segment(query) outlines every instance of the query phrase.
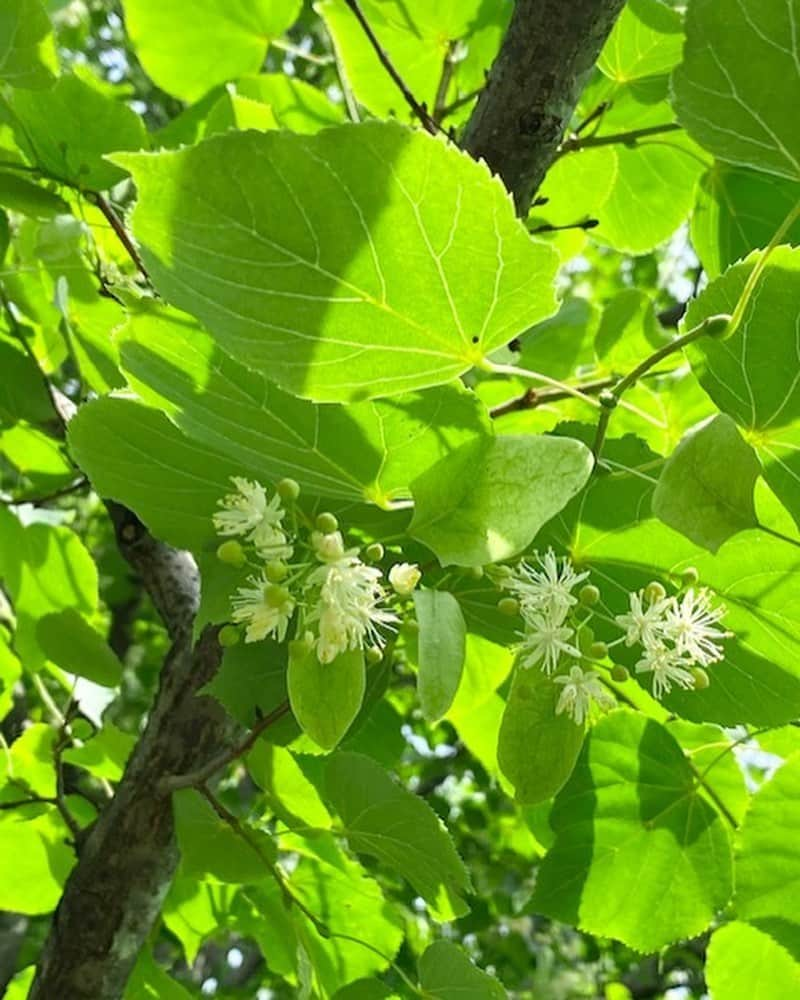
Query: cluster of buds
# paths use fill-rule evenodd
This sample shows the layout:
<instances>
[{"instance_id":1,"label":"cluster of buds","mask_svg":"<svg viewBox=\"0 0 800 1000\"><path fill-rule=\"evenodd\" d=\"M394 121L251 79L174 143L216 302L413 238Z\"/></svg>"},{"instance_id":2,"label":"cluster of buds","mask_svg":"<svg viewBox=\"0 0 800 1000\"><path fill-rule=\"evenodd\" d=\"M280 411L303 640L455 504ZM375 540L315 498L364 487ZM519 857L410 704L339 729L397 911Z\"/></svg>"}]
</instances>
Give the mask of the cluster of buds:
<instances>
[{"instance_id":1,"label":"cluster of buds","mask_svg":"<svg viewBox=\"0 0 800 1000\"><path fill-rule=\"evenodd\" d=\"M298 484L289 478L281 481L270 499L262 484L236 477L232 481L236 490L221 499L213 520L217 533L228 538L217 550L220 560L240 566L251 565L255 570L231 597L231 620L245 631L245 642L256 642L271 636L282 642L293 625L294 635L312 643L320 663L330 663L345 651L360 649L380 657L386 641L386 633L395 628L399 617L387 606L388 594L381 569L364 561L357 548L347 548L335 515L325 511L311 524L295 506L300 492ZM389 582L396 593L405 596L413 591L421 572L409 563L394 564L389 573ZM382 546L369 546L368 556L383 558ZM238 639L238 628L231 638Z\"/></svg>"},{"instance_id":2,"label":"cluster of buds","mask_svg":"<svg viewBox=\"0 0 800 1000\"><path fill-rule=\"evenodd\" d=\"M629 611L616 617L606 612L598 588L588 582L589 572L577 572L568 558L558 559L551 548L543 556L535 555L536 564L522 561L513 569L501 566L492 573L499 587L511 594L498 602L499 610L522 617L518 662L522 669L539 668L561 688L555 713L567 713L578 726L584 724L594 703L603 711L615 705L613 696L603 682L600 668L608 669L611 680L622 681L629 675L623 665L608 665L609 650L617 644L640 644L643 652L635 667L636 672L652 674L652 693L659 699L675 686L687 689L707 687L709 680L704 668L724 657L721 642L731 634L717 627L726 610L721 606L714 607L709 590L689 588L681 596L668 596L662 585L655 582L629 596ZM588 622L596 616L624 632L615 642L596 642Z\"/></svg>"}]
</instances>

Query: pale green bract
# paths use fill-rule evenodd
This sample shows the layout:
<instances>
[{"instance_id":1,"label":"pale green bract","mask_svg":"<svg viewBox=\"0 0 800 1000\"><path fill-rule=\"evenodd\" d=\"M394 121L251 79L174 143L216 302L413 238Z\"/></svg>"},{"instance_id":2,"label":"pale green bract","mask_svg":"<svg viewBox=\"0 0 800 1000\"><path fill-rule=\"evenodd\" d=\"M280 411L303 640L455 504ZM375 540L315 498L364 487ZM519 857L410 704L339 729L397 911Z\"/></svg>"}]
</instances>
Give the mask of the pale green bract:
<instances>
[{"instance_id":1,"label":"pale green bract","mask_svg":"<svg viewBox=\"0 0 800 1000\"><path fill-rule=\"evenodd\" d=\"M139 196L132 223L156 287L166 299L200 319L223 349L293 393L322 401L347 401L395 394L449 382L555 309L553 282L558 259L553 249L531 238L516 218L510 196L488 170L442 140L389 123L372 122L327 129L310 137L283 132L227 134L178 152L113 157L134 174Z\"/></svg>"}]
</instances>

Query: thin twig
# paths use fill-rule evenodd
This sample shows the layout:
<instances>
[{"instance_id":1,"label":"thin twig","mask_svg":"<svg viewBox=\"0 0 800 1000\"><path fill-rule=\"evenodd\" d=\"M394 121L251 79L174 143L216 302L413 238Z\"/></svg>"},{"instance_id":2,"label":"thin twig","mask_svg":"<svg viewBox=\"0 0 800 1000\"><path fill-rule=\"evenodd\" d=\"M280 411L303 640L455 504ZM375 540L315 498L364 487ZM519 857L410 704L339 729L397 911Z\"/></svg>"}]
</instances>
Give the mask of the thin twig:
<instances>
[{"instance_id":1,"label":"thin twig","mask_svg":"<svg viewBox=\"0 0 800 1000\"><path fill-rule=\"evenodd\" d=\"M23 496L14 498L8 502L16 505L25 503L40 506L79 491L88 486L88 479L84 476L81 477L68 485L44 495Z\"/></svg>"},{"instance_id":2,"label":"thin twig","mask_svg":"<svg viewBox=\"0 0 800 1000\"><path fill-rule=\"evenodd\" d=\"M587 231L597 227L600 224L598 219L589 218L581 221L569 224L553 224L545 223L529 229L530 234L535 234L545 232L553 232L570 230L575 229Z\"/></svg>"},{"instance_id":3,"label":"thin twig","mask_svg":"<svg viewBox=\"0 0 800 1000\"><path fill-rule=\"evenodd\" d=\"M435 135L440 129L436 122L428 111L424 103L418 101L405 83L378 39L362 10L358 0L343 0L359 23L379 60L424 128L430 133Z\"/></svg>"},{"instance_id":4,"label":"thin twig","mask_svg":"<svg viewBox=\"0 0 800 1000\"><path fill-rule=\"evenodd\" d=\"M41 804L56 805L56 799L52 797L36 796L28 797L30 798L8 801L0 802L0 811L9 810L30 805Z\"/></svg>"},{"instance_id":5,"label":"thin twig","mask_svg":"<svg viewBox=\"0 0 800 1000\"><path fill-rule=\"evenodd\" d=\"M557 154L559 157L565 154L583 149L619 144L629 146L635 146L640 139L683 129L678 123L666 123L666 124L651 126L635 130L601 136L574 137L566 140L560 147Z\"/></svg>"},{"instance_id":6,"label":"thin twig","mask_svg":"<svg viewBox=\"0 0 800 1000\"><path fill-rule=\"evenodd\" d=\"M449 105L445 106L441 111L441 116L439 120L443 120L465 105L470 103L480 96L483 87L473 90L452 101Z\"/></svg>"},{"instance_id":7,"label":"thin twig","mask_svg":"<svg viewBox=\"0 0 800 1000\"><path fill-rule=\"evenodd\" d=\"M551 403L573 398L573 394L563 389L553 387L549 388L537 389L530 387L525 392L518 396L494 407L489 412L490 416L495 419L514 412L533 409ZM575 387L584 394L595 394L613 385L617 380L617 376L608 376L597 380L581 384Z\"/></svg>"},{"instance_id":8,"label":"thin twig","mask_svg":"<svg viewBox=\"0 0 800 1000\"><path fill-rule=\"evenodd\" d=\"M86 192L88 198L96 205L108 222L122 245L137 268L147 281L152 284L148 271L137 249L119 217L107 199L100 192Z\"/></svg>"},{"instance_id":9,"label":"thin twig","mask_svg":"<svg viewBox=\"0 0 800 1000\"><path fill-rule=\"evenodd\" d=\"M591 124L603 115L611 107L611 102L607 100L599 103L595 109L585 118L576 127L573 131L574 136L578 136Z\"/></svg>"},{"instance_id":10,"label":"thin twig","mask_svg":"<svg viewBox=\"0 0 800 1000\"><path fill-rule=\"evenodd\" d=\"M453 57L457 43L451 40L447 45L443 61L441 73L435 97L432 117L436 125L440 124L444 116L447 94L453 75L455 64Z\"/></svg>"},{"instance_id":11,"label":"thin twig","mask_svg":"<svg viewBox=\"0 0 800 1000\"><path fill-rule=\"evenodd\" d=\"M160 791L165 794L187 787L201 788L219 771L246 754L255 744L262 733L285 716L290 710L289 702L285 701L260 719L252 728L247 736L237 745L222 753L197 770L183 775L173 775L164 777L159 785Z\"/></svg>"}]
</instances>

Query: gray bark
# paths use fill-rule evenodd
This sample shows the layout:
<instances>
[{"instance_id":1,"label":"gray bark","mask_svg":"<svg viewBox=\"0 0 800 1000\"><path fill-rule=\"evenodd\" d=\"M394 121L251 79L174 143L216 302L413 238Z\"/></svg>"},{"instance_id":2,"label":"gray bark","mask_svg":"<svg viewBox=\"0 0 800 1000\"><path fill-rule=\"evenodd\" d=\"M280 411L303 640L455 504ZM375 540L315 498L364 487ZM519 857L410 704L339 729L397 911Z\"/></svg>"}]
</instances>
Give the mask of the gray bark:
<instances>
[{"instance_id":1,"label":"gray bark","mask_svg":"<svg viewBox=\"0 0 800 1000\"><path fill-rule=\"evenodd\" d=\"M520 215L526 215L533 197L553 159L589 74L625 0L518 0L509 27L484 89L467 126L462 143L463 148L476 158L485 160L492 171L500 176L513 196Z\"/></svg>"}]
</instances>

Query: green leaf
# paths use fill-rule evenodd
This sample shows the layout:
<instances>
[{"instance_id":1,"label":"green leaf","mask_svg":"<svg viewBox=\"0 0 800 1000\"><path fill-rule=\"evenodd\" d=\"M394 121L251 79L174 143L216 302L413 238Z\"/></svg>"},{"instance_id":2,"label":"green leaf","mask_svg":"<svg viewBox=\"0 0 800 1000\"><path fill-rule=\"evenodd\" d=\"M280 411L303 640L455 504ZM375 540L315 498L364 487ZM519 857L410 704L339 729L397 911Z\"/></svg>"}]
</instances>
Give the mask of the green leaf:
<instances>
[{"instance_id":1,"label":"green leaf","mask_svg":"<svg viewBox=\"0 0 800 1000\"><path fill-rule=\"evenodd\" d=\"M449 591L425 590L414 591L414 603L419 630L418 641L418 675L417 688L423 715L427 721L434 721L443 717L450 707L457 692L463 671L465 656L466 624L457 599Z\"/></svg>"},{"instance_id":2,"label":"green leaf","mask_svg":"<svg viewBox=\"0 0 800 1000\"><path fill-rule=\"evenodd\" d=\"M219 499L229 492L231 475L247 475L252 471L204 446L189 441L163 414L129 398L107 397L83 405L69 425L68 436L70 450L76 462L87 474L100 495L117 500L134 510L156 536L179 547L199 550L216 542L212 519Z\"/></svg>"},{"instance_id":3,"label":"green leaf","mask_svg":"<svg viewBox=\"0 0 800 1000\"><path fill-rule=\"evenodd\" d=\"M740 531L758 526L754 497L755 486L762 467L752 447L743 440L733 420L725 414L720 414L688 433L664 465L653 495L653 511L662 521L713 553L729 538Z\"/></svg>"},{"instance_id":4,"label":"green leaf","mask_svg":"<svg viewBox=\"0 0 800 1000\"><path fill-rule=\"evenodd\" d=\"M521 338L520 366L559 379L567 379L582 365L594 362L593 342L600 318L600 309L587 299L576 297L566 299L556 315L537 325Z\"/></svg>"},{"instance_id":5,"label":"green leaf","mask_svg":"<svg viewBox=\"0 0 800 1000\"><path fill-rule=\"evenodd\" d=\"M734 753L734 738L716 725L697 725L674 717L665 723L665 727L681 746L697 772L703 775L703 784L700 788L700 792L712 806L716 806L713 795L722 803L737 822L741 823L750 804L751 796L745 783L744 773Z\"/></svg>"},{"instance_id":6,"label":"green leaf","mask_svg":"<svg viewBox=\"0 0 800 1000\"><path fill-rule=\"evenodd\" d=\"M193 964L203 943L220 930L221 917L227 914L233 892L226 884L178 876L173 882L167 895L161 915L168 929L181 942L187 963Z\"/></svg>"},{"instance_id":7,"label":"green leaf","mask_svg":"<svg viewBox=\"0 0 800 1000\"><path fill-rule=\"evenodd\" d=\"M107 722L90 739L81 745L67 748L62 755L63 760L89 771L93 776L111 781L119 781L129 757L136 743L135 737Z\"/></svg>"},{"instance_id":8,"label":"green leaf","mask_svg":"<svg viewBox=\"0 0 800 1000\"><path fill-rule=\"evenodd\" d=\"M287 700L286 669L286 647L268 638L262 642L249 644L243 643L224 650L222 665L212 681L203 691L215 697L240 724L249 728L262 716L271 712ZM284 744L297 735L297 726L291 716L269 727L269 741Z\"/></svg>"},{"instance_id":9,"label":"green leaf","mask_svg":"<svg viewBox=\"0 0 800 1000\"><path fill-rule=\"evenodd\" d=\"M420 958L418 964L420 983L427 995L444 1000L504 1000L507 994L499 982L475 966L461 948L449 941L439 940L430 945Z\"/></svg>"},{"instance_id":10,"label":"green leaf","mask_svg":"<svg viewBox=\"0 0 800 1000\"><path fill-rule=\"evenodd\" d=\"M103 637L73 608L66 608L60 611L44 615L36 622L36 638L46 657L63 669L108 687L116 687L121 680L122 665Z\"/></svg>"},{"instance_id":11,"label":"green leaf","mask_svg":"<svg viewBox=\"0 0 800 1000\"><path fill-rule=\"evenodd\" d=\"M53 807L35 818L26 819L18 810L12 815L7 812L0 814L0 909L17 913L32 915L49 913L55 908L61 896L64 883L75 860L74 854L64 841L68 833L56 811Z\"/></svg>"},{"instance_id":12,"label":"green leaf","mask_svg":"<svg viewBox=\"0 0 800 1000\"><path fill-rule=\"evenodd\" d=\"M0 9L0 80L15 87L36 89L50 87L58 71L57 55L49 17L43 4L38 0L6 0Z\"/></svg>"},{"instance_id":13,"label":"green leaf","mask_svg":"<svg viewBox=\"0 0 800 1000\"><path fill-rule=\"evenodd\" d=\"M189 15L180 0L155 3L150 0L124 0L125 20L130 39L146 72L157 85L169 93L188 101L199 99L215 85L245 74L258 72L264 61L268 43L282 35L300 14L301 0L252 0L248 2L224 0L196 0Z\"/></svg>"},{"instance_id":14,"label":"green leaf","mask_svg":"<svg viewBox=\"0 0 800 1000\"><path fill-rule=\"evenodd\" d=\"M48 173L67 183L97 190L107 189L126 177L126 171L104 159L104 154L122 150L138 150L148 145L142 118L120 101L115 100L77 76L66 75L59 78L54 87L46 91L16 91L9 102L15 117L18 141L34 163Z\"/></svg>"},{"instance_id":15,"label":"green leaf","mask_svg":"<svg viewBox=\"0 0 800 1000\"><path fill-rule=\"evenodd\" d=\"M796 0L693 0L688 9L683 63L673 73L674 102L680 121L693 137L718 158L745 167L800 180L800 139L793 109L800 105L800 71L796 25L800 10Z\"/></svg>"},{"instance_id":16,"label":"green leaf","mask_svg":"<svg viewBox=\"0 0 800 1000\"><path fill-rule=\"evenodd\" d=\"M191 995L186 988L168 974L155 960L151 953L145 950L140 953L125 989L124 1000L191 1000Z\"/></svg>"},{"instance_id":17,"label":"green leaf","mask_svg":"<svg viewBox=\"0 0 800 1000\"><path fill-rule=\"evenodd\" d=\"M505 436L463 446L421 475L411 486L415 501L415 513L409 532L433 550L443 565L477 566L511 557L524 549L548 520L558 513L588 480L593 463L589 449L579 441L561 437L539 436Z\"/></svg>"},{"instance_id":18,"label":"green leaf","mask_svg":"<svg viewBox=\"0 0 800 1000\"><path fill-rule=\"evenodd\" d=\"M343 104L335 104L319 89L299 79L279 73L263 73L256 76L242 77L235 82L236 93L252 100L269 105L277 121L281 127L300 133L314 133L327 126L342 123L344 116Z\"/></svg>"},{"instance_id":19,"label":"green leaf","mask_svg":"<svg viewBox=\"0 0 800 1000\"><path fill-rule=\"evenodd\" d=\"M800 883L800 856L790 832L800 818L800 756L794 754L757 792L740 831L736 862L736 916L744 920L758 921L766 927L770 921L788 922L800 928L800 901L797 890Z\"/></svg>"},{"instance_id":20,"label":"green leaf","mask_svg":"<svg viewBox=\"0 0 800 1000\"><path fill-rule=\"evenodd\" d=\"M465 441L489 434L487 413L472 393L454 384L374 402L321 406L283 392L261 375L226 356L209 336L184 315L172 311L134 317L129 327L118 336L122 366L142 400L161 409L190 437L235 460L255 478L274 482L287 475L318 495L361 501L368 499L385 506L391 499L408 497L408 481Z\"/></svg>"},{"instance_id":21,"label":"green leaf","mask_svg":"<svg viewBox=\"0 0 800 1000\"><path fill-rule=\"evenodd\" d=\"M615 296L604 308L595 340L595 349L602 372L624 373L636 366L640 361L666 342L663 332L656 318L652 301L649 296L637 289L626 289Z\"/></svg>"},{"instance_id":22,"label":"green leaf","mask_svg":"<svg viewBox=\"0 0 800 1000\"><path fill-rule=\"evenodd\" d=\"M222 882L239 883L257 882L271 877L270 866L275 856L274 847L270 838L254 829L249 828L247 841L236 833L229 824L219 817L208 802L197 792L191 789L183 789L174 793L172 799L176 833L181 856L181 872L186 876L210 876Z\"/></svg>"},{"instance_id":23,"label":"green leaf","mask_svg":"<svg viewBox=\"0 0 800 1000\"><path fill-rule=\"evenodd\" d=\"M272 809L289 827L329 828L331 824L331 818L316 788L304 773L300 764L293 754L285 748L261 741L254 746L247 757L247 768L251 777L264 792Z\"/></svg>"},{"instance_id":24,"label":"green leaf","mask_svg":"<svg viewBox=\"0 0 800 1000\"><path fill-rule=\"evenodd\" d=\"M704 338L689 346L688 353L692 366L702 386L717 406L736 421L756 449L762 462L764 478L800 525L800 381L797 376L798 297L800 293L800 250L780 246L770 257L749 301L738 329L723 341ZM712 313L732 313L759 255L754 254L710 284L688 309L684 323L687 330Z\"/></svg>"},{"instance_id":25,"label":"green leaf","mask_svg":"<svg viewBox=\"0 0 800 1000\"><path fill-rule=\"evenodd\" d=\"M399 1000L398 995L377 979L370 978L368 979L361 979L348 985L337 991L332 1000Z\"/></svg>"},{"instance_id":26,"label":"green leaf","mask_svg":"<svg viewBox=\"0 0 800 1000\"><path fill-rule=\"evenodd\" d=\"M14 688L22 676L22 670L20 662L10 649L4 633L0 631L0 722L4 719L13 708L14 700Z\"/></svg>"},{"instance_id":27,"label":"green leaf","mask_svg":"<svg viewBox=\"0 0 800 1000\"><path fill-rule=\"evenodd\" d=\"M233 129L243 130L252 129L263 131L278 128L278 123L270 107L263 103L240 95L229 85L225 92L212 107L206 120L205 136L209 136Z\"/></svg>"},{"instance_id":28,"label":"green leaf","mask_svg":"<svg viewBox=\"0 0 800 1000\"><path fill-rule=\"evenodd\" d=\"M775 1000L779 997L791 997L800 994L800 966L786 949L767 933L745 923L735 921L716 930L709 943L706 960L705 977L710 993L715 1000L740 1000L745 996L750 1000Z\"/></svg>"},{"instance_id":29,"label":"green leaf","mask_svg":"<svg viewBox=\"0 0 800 1000\"><path fill-rule=\"evenodd\" d=\"M668 72L680 61L683 43L683 28L681 16L658 0L628 0L604 46L597 63L599 69L612 80L623 83L639 78Z\"/></svg>"},{"instance_id":30,"label":"green leaf","mask_svg":"<svg viewBox=\"0 0 800 1000\"><path fill-rule=\"evenodd\" d=\"M716 162L698 185L696 202L691 221L692 243L709 277L714 278L755 249L765 247L795 204L800 203L800 183ZM787 231L786 242L800 244L800 219Z\"/></svg>"},{"instance_id":31,"label":"green leaf","mask_svg":"<svg viewBox=\"0 0 800 1000\"><path fill-rule=\"evenodd\" d=\"M290 651L287 677L289 697L294 715L303 730L324 750L331 750L341 741L359 712L365 693L366 681L363 651L351 650L341 654L329 664L320 663L313 648L297 653L295 648Z\"/></svg>"},{"instance_id":32,"label":"green leaf","mask_svg":"<svg viewBox=\"0 0 800 1000\"><path fill-rule=\"evenodd\" d=\"M0 335L0 366L5 375L0 385L0 421L8 427L20 420L36 423L53 419L54 413L53 404L40 371L26 352L16 343Z\"/></svg>"},{"instance_id":33,"label":"green leaf","mask_svg":"<svg viewBox=\"0 0 800 1000\"><path fill-rule=\"evenodd\" d=\"M132 222L155 285L168 301L200 318L226 351L298 395L329 401L390 395L451 381L555 308L552 285L558 258L552 249L531 239L515 215L509 194L484 166L436 138L390 123L370 122L330 128L308 137L287 132L227 133L185 150L113 159L134 173L140 198ZM231 165L235 164L237 184L231 185Z\"/></svg>"},{"instance_id":34,"label":"green leaf","mask_svg":"<svg viewBox=\"0 0 800 1000\"><path fill-rule=\"evenodd\" d=\"M53 799L56 795L56 772L53 754L54 745L58 734L52 726L42 723L36 723L29 726L14 741L4 758L0 758L3 762L0 784L4 784L3 799L18 799L24 797L23 790L27 790L31 795Z\"/></svg>"},{"instance_id":35,"label":"green leaf","mask_svg":"<svg viewBox=\"0 0 800 1000\"><path fill-rule=\"evenodd\" d=\"M0 171L0 205L37 219L48 219L69 211L69 205L59 195L12 172Z\"/></svg>"},{"instance_id":36,"label":"green leaf","mask_svg":"<svg viewBox=\"0 0 800 1000\"><path fill-rule=\"evenodd\" d=\"M345 834L352 849L377 858L399 872L428 903L436 920L448 920L469 912L461 895L470 890L469 876L450 839L437 817L426 803L393 781L380 765L364 755L341 751L331 757L326 767L326 787L328 799L341 817Z\"/></svg>"},{"instance_id":37,"label":"green leaf","mask_svg":"<svg viewBox=\"0 0 800 1000\"><path fill-rule=\"evenodd\" d=\"M622 710L611 713L592 730L570 781L557 797L550 819L557 839L540 866L532 903L533 909L597 935L615 937L640 951L653 952L677 940L701 933L727 902L732 890L731 847L722 820L698 793L692 772L678 744L662 726L637 714Z\"/></svg>"},{"instance_id":38,"label":"green leaf","mask_svg":"<svg viewBox=\"0 0 800 1000\"><path fill-rule=\"evenodd\" d=\"M527 670L518 667L514 675L499 734L497 752L500 769L514 787L516 800L521 804L533 804L549 799L565 784L573 770L584 739L584 727L577 725L565 712L559 715L555 712L559 691L553 680L537 669Z\"/></svg>"}]
</instances>

